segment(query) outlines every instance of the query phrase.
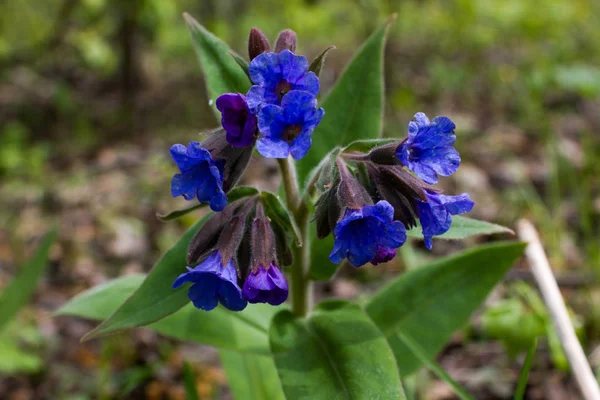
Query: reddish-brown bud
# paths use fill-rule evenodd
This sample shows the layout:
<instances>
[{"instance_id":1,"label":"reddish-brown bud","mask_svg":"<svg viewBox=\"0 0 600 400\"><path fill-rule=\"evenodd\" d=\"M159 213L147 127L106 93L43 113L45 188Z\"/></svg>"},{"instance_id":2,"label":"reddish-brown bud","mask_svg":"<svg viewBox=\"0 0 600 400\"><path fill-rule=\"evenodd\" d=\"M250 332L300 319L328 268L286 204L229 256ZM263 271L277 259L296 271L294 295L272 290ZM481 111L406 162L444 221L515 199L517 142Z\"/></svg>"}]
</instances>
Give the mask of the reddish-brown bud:
<instances>
[{"instance_id":1,"label":"reddish-brown bud","mask_svg":"<svg viewBox=\"0 0 600 400\"><path fill-rule=\"evenodd\" d=\"M289 50L294 53L296 49L296 44L297 40L295 32L289 29L287 29L280 32L276 40L275 47L275 53L279 53L284 50Z\"/></svg>"},{"instance_id":2,"label":"reddish-brown bud","mask_svg":"<svg viewBox=\"0 0 600 400\"><path fill-rule=\"evenodd\" d=\"M248 42L248 49L249 59L252 60L259 55L265 52L270 52L270 45L269 41L262 31L255 27L253 27L250 32Z\"/></svg>"}]
</instances>

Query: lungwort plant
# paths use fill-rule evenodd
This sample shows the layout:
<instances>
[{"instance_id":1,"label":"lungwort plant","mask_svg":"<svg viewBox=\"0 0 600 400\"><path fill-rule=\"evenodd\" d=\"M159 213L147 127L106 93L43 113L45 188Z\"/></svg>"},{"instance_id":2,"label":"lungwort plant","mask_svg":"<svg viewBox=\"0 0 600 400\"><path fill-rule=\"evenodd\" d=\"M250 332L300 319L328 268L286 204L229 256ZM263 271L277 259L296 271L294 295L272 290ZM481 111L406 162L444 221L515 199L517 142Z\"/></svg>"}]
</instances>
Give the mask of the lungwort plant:
<instances>
[{"instance_id":1,"label":"lungwort plant","mask_svg":"<svg viewBox=\"0 0 600 400\"><path fill-rule=\"evenodd\" d=\"M422 239L429 250L437 239L455 239L510 231L506 228L460 216L472 210L476 202L467 194L446 194L435 184L458 170L462 158L453 146L457 138L453 121L444 115L430 119L418 111L405 132L398 132L395 138L381 138L384 99L383 60L385 39L393 18L380 27L361 47L329 93L322 97L319 76L332 45L311 61L296 52L296 34L284 29L272 45L261 31L253 27L248 40L248 60L230 50L227 45L186 15L215 114L222 126L206 133L204 141L173 145L169 151L178 170L171 182L172 196L182 196L193 204L160 217L168 221L208 205L211 211L188 230L147 276L126 276L83 293L64 306L59 313L104 320L85 339L100 337L116 331L144 326L171 337L216 346L219 350L235 397L241 399L404 399L401 379L424 365L441 372L433 360L455 330L460 328L525 248L519 242L501 242L476 248L405 272L362 305L332 299L313 305L311 282L331 279L341 264L348 263L354 268L390 262L409 238ZM280 195L238 184L254 152L263 157L278 159L283 187ZM443 371L438 374L450 382L462 397L468 396Z\"/></svg>"}]
</instances>

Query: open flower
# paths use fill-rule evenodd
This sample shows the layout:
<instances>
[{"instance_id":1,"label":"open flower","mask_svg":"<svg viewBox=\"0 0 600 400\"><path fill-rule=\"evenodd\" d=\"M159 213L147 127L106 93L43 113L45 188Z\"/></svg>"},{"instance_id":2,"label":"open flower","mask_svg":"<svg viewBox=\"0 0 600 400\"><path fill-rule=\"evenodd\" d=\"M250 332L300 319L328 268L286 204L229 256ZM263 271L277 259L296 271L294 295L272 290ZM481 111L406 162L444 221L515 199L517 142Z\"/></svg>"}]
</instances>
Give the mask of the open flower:
<instances>
[{"instance_id":1,"label":"open flower","mask_svg":"<svg viewBox=\"0 0 600 400\"><path fill-rule=\"evenodd\" d=\"M271 221L266 217L263 204L257 204L255 216L252 222L252 226L250 236L250 248L251 258L248 270L248 274L244 283L242 292L244 299L251 303L268 303L272 305L278 305L283 303L288 297L288 285L284 275L277 265L277 246L275 234L271 225Z\"/></svg>"},{"instance_id":2,"label":"open flower","mask_svg":"<svg viewBox=\"0 0 600 400\"><path fill-rule=\"evenodd\" d=\"M215 211L220 211L227 205L227 197L223 189L223 178L225 162L219 159L215 160L207 149L201 147L198 142L190 142L187 147L180 144L173 145L170 150L173 159L177 165L181 173L175 174L172 179L171 186L171 192L174 197L182 196L187 200L192 200L195 196L202 203L210 203L210 208Z\"/></svg>"},{"instance_id":3,"label":"open flower","mask_svg":"<svg viewBox=\"0 0 600 400\"><path fill-rule=\"evenodd\" d=\"M347 208L344 215L334 228L334 247L329 257L332 262L339 263L345 258L354 266L359 267L371 261L377 263L388 261L392 251L403 245L406 240L406 230L401 221L393 221L394 209L387 201L381 200L377 204L364 206L360 209Z\"/></svg>"},{"instance_id":4,"label":"open flower","mask_svg":"<svg viewBox=\"0 0 600 400\"><path fill-rule=\"evenodd\" d=\"M408 128L408 138L398 147L397 154L399 160L425 182L432 185L438 182L437 175L448 176L454 173L458 168L461 160L458 152L453 147L456 137L454 131L455 125L448 117L440 116L435 118L430 122L424 113L418 113L414 115L415 120L410 122Z\"/></svg>"},{"instance_id":5,"label":"open flower","mask_svg":"<svg viewBox=\"0 0 600 400\"><path fill-rule=\"evenodd\" d=\"M308 92L313 96L317 95L320 89L319 80L315 73L308 71L309 64L306 57L296 55L291 51L286 49L278 53L269 52L260 54L250 62L248 72L250 76L251 80L254 84L247 93L247 99L250 110L254 113L258 113L261 107L267 104L280 104L284 96L289 92L293 90L300 90Z\"/></svg>"},{"instance_id":6,"label":"open flower","mask_svg":"<svg viewBox=\"0 0 600 400\"><path fill-rule=\"evenodd\" d=\"M243 147L250 146L254 143L255 134L257 130L257 120L255 116L251 114L247 104L245 96L239 93L227 93L218 97L216 101L216 106L222 115L221 123L226 132L226 138L228 143L235 147Z\"/></svg>"},{"instance_id":7,"label":"open flower","mask_svg":"<svg viewBox=\"0 0 600 400\"><path fill-rule=\"evenodd\" d=\"M281 106L270 104L263 107L259 113L258 124L261 136L257 142L257 149L262 156L270 158L285 158L290 154L297 160L302 158L308 151L312 143L311 135L314 129L320 122L324 114L323 108L316 108L317 102L314 96L307 92L294 90L286 94L282 99Z\"/></svg>"},{"instance_id":8,"label":"open flower","mask_svg":"<svg viewBox=\"0 0 600 400\"><path fill-rule=\"evenodd\" d=\"M224 262L220 251L217 250L212 253L203 261L194 268L187 267L188 272L180 275L175 281L173 285L175 289L187 282L193 283L188 290L188 297L193 303L195 307L207 311L214 309L220 303L225 307L233 311L241 311L247 306L247 302L242 296L242 292L237 282L238 278L233 259L230 259Z\"/></svg>"},{"instance_id":9,"label":"open flower","mask_svg":"<svg viewBox=\"0 0 600 400\"><path fill-rule=\"evenodd\" d=\"M244 283L242 292L244 299L251 303L268 303L272 305L278 305L283 303L288 297L288 285L284 275L278 267L272 263L268 266L259 265L256 269L250 271L249 275Z\"/></svg>"},{"instance_id":10,"label":"open flower","mask_svg":"<svg viewBox=\"0 0 600 400\"><path fill-rule=\"evenodd\" d=\"M427 202L416 200L416 206L422 228L425 244L428 249L432 249L432 236L440 235L449 230L452 223L452 215L456 215L470 212L474 205L474 203L466 193L456 196L447 196L425 189L424 191Z\"/></svg>"}]
</instances>

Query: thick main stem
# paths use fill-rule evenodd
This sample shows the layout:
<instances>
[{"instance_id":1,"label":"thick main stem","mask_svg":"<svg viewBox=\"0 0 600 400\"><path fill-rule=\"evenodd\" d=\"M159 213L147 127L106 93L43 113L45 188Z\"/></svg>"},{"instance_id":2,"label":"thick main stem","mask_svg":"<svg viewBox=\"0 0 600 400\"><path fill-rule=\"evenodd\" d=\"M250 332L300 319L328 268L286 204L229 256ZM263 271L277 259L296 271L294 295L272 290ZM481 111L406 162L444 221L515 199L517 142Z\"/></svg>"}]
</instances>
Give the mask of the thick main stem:
<instances>
[{"instance_id":1,"label":"thick main stem","mask_svg":"<svg viewBox=\"0 0 600 400\"><path fill-rule=\"evenodd\" d=\"M304 316L310 311L312 300L312 284L308 278L308 274L310 259L310 253L308 235L308 208L304 199L300 199L299 189L295 166L291 158L285 159L278 159L279 165L281 170L287 205L295 220L301 234L302 246L294 246L293 251L293 263L291 271L291 285L292 311L295 316L300 317Z\"/></svg>"}]
</instances>

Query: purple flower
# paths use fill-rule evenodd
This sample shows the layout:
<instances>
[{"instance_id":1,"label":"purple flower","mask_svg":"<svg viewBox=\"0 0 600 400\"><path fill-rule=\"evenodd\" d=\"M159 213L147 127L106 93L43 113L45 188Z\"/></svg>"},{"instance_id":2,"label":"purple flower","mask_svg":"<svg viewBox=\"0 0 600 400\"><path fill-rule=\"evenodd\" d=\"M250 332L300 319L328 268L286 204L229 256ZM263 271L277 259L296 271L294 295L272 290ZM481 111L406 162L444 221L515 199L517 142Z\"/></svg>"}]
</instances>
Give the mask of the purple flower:
<instances>
[{"instance_id":1,"label":"purple flower","mask_svg":"<svg viewBox=\"0 0 600 400\"><path fill-rule=\"evenodd\" d=\"M278 305L283 303L288 297L288 285L285 277L278 267L271 263L267 269L263 265L259 265L254 271L251 270L243 286L242 292L244 299L251 303L268 303L272 305Z\"/></svg>"},{"instance_id":2,"label":"purple flower","mask_svg":"<svg viewBox=\"0 0 600 400\"><path fill-rule=\"evenodd\" d=\"M188 294L189 298L197 308L207 311L214 309L219 302L225 307L233 311L242 311L247 305L247 301L243 299L242 294L237 282L238 278L233 259L228 260L225 264L219 249L212 253L203 261L194 268L187 267L188 272L180 275L173 284L174 290L187 282L194 283L189 287Z\"/></svg>"},{"instance_id":3,"label":"purple flower","mask_svg":"<svg viewBox=\"0 0 600 400\"><path fill-rule=\"evenodd\" d=\"M374 258L370 261L373 265L377 265L381 263L386 263L392 260L393 260L396 255L396 249L392 249L381 247L379 247L377 252Z\"/></svg>"},{"instance_id":4,"label":"purple flower","mask_svg":"<svg viewBox=\"0 0 600 400\"><path fill-rule=\"evenodd\" d=\"M202 203L210 203L210 208L214 211L221 211L227 205L227 197L223 189L223 178L225 162L222 160L214 160L210 152L200 146L199 142L190 142L187 147L180 144L173 145L170 150L173 159L181 172L173 176L171 184L171 192L174 197L182 196L187 200L192 200L195 196Z\"/></svg>"},{"instance_id":5,"label":"purple flower","mask_svg":"<svg viewBox=\"0 0 600 400\"><path fill-rule=\"evenodd\" d=\"M474 203L466 193L456 196L447 196L425 189L424 192L427 198L427 202L416 200L417 211L422 228L425 244L428 249L432 249L432 236L440 235L449 230L452 223L452 219L451 215L456 215L466 213L472 210Z\"/></svg>"},{"instance_id":6,"label":"purple flower","mask_svg":"<svg viewBox=\"0 0 600 400\"><path fill-rule=\"evenodd\" d=\"M216 101L216 106L222 115L221 123L226 132L226 139L228 143L235 147L246 147L252 145L254 141L255 134L257 130L257 120L255 116L251 114L247 104L245 96L239 93L227 93L218 97Z\"/></svg>"},{"instance_id":7,"label":"purple flower","mask_svg":"<svg viewBox=\"0 0 600 400\"><path fill-rule=\"evenodd\" d=\"M424 113L418 113L414 115L415 120L410 122L408 128L408 138L399 147L396 154L400 161L425 182L432 185L438 182L437 175L448 176L454 173L458 168L461 160L459 154L452 146L457 138L454 132L455 125L448 117L440 116L435 118L430 122Z\"/></svg>"},{"instance_id":8,"label":"purple flower","mask_svg":"<svg viewBox=\"0 0 600 400\"><path fill-rule=\"evenodd\" d=\"M249 66L249 74L251 79L255 86L251 87L247 94L247 99L250 110L256 114L264 104L279 104L287 93L293 90L299 90L308 92L313 96L317 95L320 89L319 80L315 73L307 71L309 66L307 59L303 56L298 56L286 49L277 54L272 52L260 54L252 60Z\"/></svg>"},{"instance_id":9,"label":"purple flower","mask_svg":"<svg viewBox=\"0 0 600 400\"><path fill-rule=\"evenodd\" d=\"M314 96L307 92L294 90L286 94L282 99L281 106L270 104L263 107L258 115L258 124L261 135L257 142L257 149L260 154L269 158L285 158L290 154L297 160L305 156L312 144L311 136L314 129L320 122L324 114L323 108L316 109L317 102Z\"/></svg>"},{"instance_id":10,"label":"purple flower","mask_svg":"<svg viewBox=\"0 0 600 400\"><path fill-rule=\"evenodd\" d=\"M358 267L370 262L378 263L389 257L389 252L403 245L406 240L406 231L404 225L399 221L393 221L394 209L387 201L381 200L377 204L364 206L360 209L347 208L345 214L335 227L334 232L334 247L329 257L333 263L340 263L345 257L353 265Z\"/></svg>"}]
</instances>

